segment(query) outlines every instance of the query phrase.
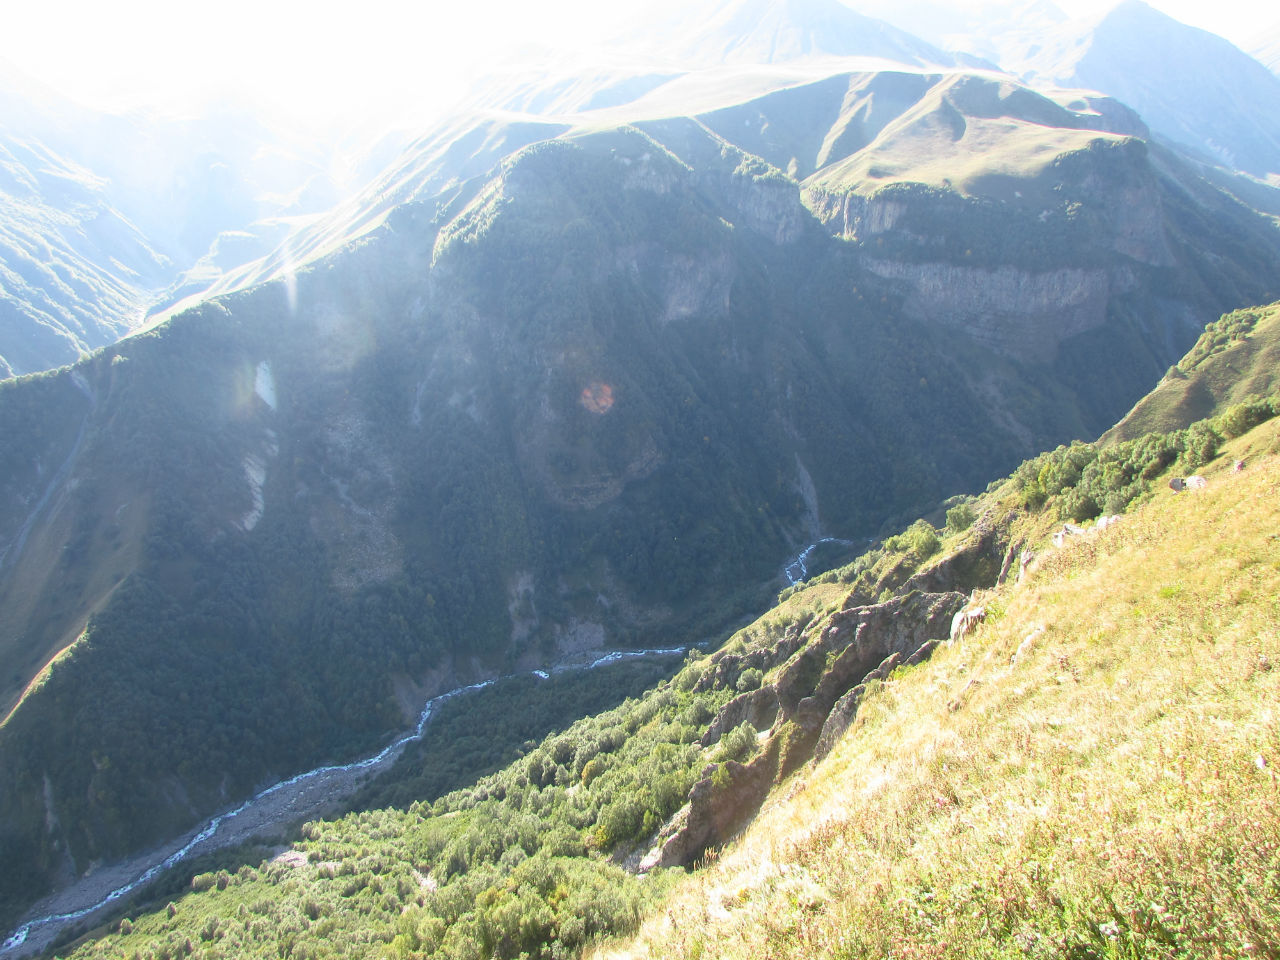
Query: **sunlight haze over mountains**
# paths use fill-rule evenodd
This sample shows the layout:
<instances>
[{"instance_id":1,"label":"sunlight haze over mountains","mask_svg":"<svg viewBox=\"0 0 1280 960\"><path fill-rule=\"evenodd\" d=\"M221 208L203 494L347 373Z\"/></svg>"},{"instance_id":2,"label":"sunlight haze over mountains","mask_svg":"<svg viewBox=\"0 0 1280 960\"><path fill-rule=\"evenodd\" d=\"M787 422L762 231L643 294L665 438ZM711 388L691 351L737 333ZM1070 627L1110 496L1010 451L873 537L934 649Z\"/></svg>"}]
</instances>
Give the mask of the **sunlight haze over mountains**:
<instances>
[{"instance_id":1,"label":"sunlight haze over mountains","mask_svg":"<svg viewBox=\"0 0 1280 960\"><path fill-rule=\"evenodd\" d=\"M145 106L179 111L209 100L247 101L309 124L377 118L412 123L433 116L459 100L476 77L519 61L541 61L592 52L608 37L624 38L638 25L650 25L686 5L667 1L602 5L582 0L529 4L498 0L460 5L409 5L381 0L360 4L257 3L244 0L199 7L144 0L109 5L74 0L58 3L24 5L7 11L0 58L59 92L96 108L117 109ZM1184 0L1158 0L1150 5L1188 24L1216 32L1244 48L1275 23L1268 5L1242 0L1205 4ZM952 9L960 19L1014 18L1030 4L967 0L914 3L867 0L847 6L928 38L941 10ZM1057 5L1069 16L1095 16L1115 4L1093 0L1065 0Z\"/></svg>"}]
</instances>

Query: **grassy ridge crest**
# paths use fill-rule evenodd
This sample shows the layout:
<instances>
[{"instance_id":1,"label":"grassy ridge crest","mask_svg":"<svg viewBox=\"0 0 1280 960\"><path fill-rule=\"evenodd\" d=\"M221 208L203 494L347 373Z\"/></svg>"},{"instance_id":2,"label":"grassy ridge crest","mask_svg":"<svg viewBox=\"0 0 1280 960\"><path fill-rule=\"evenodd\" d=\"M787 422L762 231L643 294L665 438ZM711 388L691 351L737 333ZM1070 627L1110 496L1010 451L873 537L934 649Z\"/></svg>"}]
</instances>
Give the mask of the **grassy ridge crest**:
<instances>
[{"instance_id":1,"label":"grassy ridge crest","mask_svg":"<svg viewBox=\"0 0 1280 960\"><path fill-rule=\"evenodd\" d=\"M1280 386L1280 302L1238 310L1223 315L1219 320L1209 324L1194 346L1177 365L1171 367L1158 386L1101 438L1104 443L1130 440L1152 431L1164 432L1190 426L1194 421L1217 415L1251 397L1275 394Z\"/></svg>"}]
</instances>

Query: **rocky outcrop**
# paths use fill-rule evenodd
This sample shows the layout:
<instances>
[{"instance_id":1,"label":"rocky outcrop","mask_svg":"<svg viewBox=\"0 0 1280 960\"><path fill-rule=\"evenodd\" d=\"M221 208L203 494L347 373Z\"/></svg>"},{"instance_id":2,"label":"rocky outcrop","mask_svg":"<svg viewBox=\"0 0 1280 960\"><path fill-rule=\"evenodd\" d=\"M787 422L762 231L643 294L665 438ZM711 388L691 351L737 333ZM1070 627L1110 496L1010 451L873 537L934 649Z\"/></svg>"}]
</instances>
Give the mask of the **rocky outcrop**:
<instances>
[{"instance_id":1,"label":"rocky outcrop","mask_svg":"<svg viewBox=\"0 0 1280 960\"><path fill-rule=\"evenodd\" d=\"M745 174L735 174L728 184L727 199L738 212L742 226L779 244L790 244L800 236L807 213L800 199L799 189L795 182L780 176L753 177Z\"/></svg>"},{"instance_id":2,"label":"rocky outcrop","mask_svg":"<svg viewBox=\"0 0 1280 960\"><path fill-rule=\"evenodd\" d=\"M850 191L835 191L809 187L803 192L806 204L816 217L836 236L849 240L864 239L891 231L907 209L906 203L890 197L887 193L878 193L868 196Z\"/></svg>"},{"instance_id":3,"label":"rocky outcrop","mask_svg":"<svg viewBox=\"0 0 1280 960\"><path fill-rule=\"evenodd\" d=\"M823 757L851 723L869 682L885 679L897 665L921 662L947 634L952 615L964 605L967 596L958 592L930 593L912 591L883 603L840 610L801 629L790 631L776 647L747 655L722 657L701 683L721 683L751 666L774 668L774 679L756 690L739 695L723 707L702 739L704 747L716 743L723 734L746 722L767 733L757 754L744 764L733 760L709 765L690 791L688 803L664 828L640 869L690 864L709 849L730 839L755 815L774 784L815 755Z\"/></svg>"},{"instance_id":4,"label":"rocky outcrop","mask_svg":"<svg viewBox=\"0 0 1280 960\"><path fill-rule=\"evenodd\" d=\"M972 536L962 547L946 558L913 575L905 581L904 591L917 590L931 592L956 591L967 593L1004 581L1017 549L1011 544L1011 523L1019 514L1013 512L1002 516L997 523L986 517L980 518L971 530Z\"/></svg>"},{"instance_id":5,"label":"rocky outcrop","mask_svg":"<svg viewBox=\"0 0 1280 960\"><path fill-rule=\"evenodd\" d=\"M1061 341L1105 324L1108 303L1116 287L1131 286L1105 269L1062 268L1043 271L1031 271L1011 266L974 267L938 262L910 262L870 259L864 265L879 277L905 283L907 290L904 308L908 315L923 322L933 322L963 331L985 347L1022 360L1052 362Z\"/></svg>"},{"instance_id":6,"label":"rocky outcrop","mask_svg":"<svg viewBox=\"0 0 1280 960\"><path fill-rule=\"evenodd\" d=\"M937 641L930 640L923 644L904 661L899 653L890 654L875 670L868 673L859 684L840 697L826 716L814 753L814 760L823 760L852 723L861 702L872 682L885 680L900 665L914 665L928 658L937 646Z\"/></svg>"},{"instance_id":7,"label":"rocky outcrop","mask_svg":"<svg viewBox=\"0 0 1280 960\"><path fill-rule=\"evenodd\" d=\"M776 689L772 684L738 696L725 705L717 715L699 742L705 747L714 744L725 734L744 723L748 722L759 731L771 728L777 718L780 706Z\"/></svg>"},{"instance_id":8,"label":"rocky outcrop","mask_svg":"<svg viewBox=\"0 0 1280 960\"><path fill-rule=\"evenodd\" d=\"M705 316L723 316L729 313L731 288L736 277L736 266L726 251L696 257L657 251L659 262L659 288L662 298L661 321L666 323Z\"/></svg>"}]
</instances>

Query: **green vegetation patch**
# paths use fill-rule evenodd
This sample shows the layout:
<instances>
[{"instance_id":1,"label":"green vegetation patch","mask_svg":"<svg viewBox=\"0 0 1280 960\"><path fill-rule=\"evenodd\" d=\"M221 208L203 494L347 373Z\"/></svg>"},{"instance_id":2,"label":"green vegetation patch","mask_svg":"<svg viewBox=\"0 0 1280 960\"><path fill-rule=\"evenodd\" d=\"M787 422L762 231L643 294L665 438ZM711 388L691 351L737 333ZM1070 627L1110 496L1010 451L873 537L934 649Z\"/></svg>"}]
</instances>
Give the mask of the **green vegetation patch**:
<instances>
[{"instance_id":1,"label":"green vegetation patch","mask_svg":"<svg viewBox=\"0 0 1280 960\"><path fill-rule=\"evenodd\" d=\"M1105 513L1119 513L1150 491L1154 480L1175 464L1191 472L1213 460L1224 441L1239 436L1280 413L1280 396L1237 403L1217 417L1199 421L1184 430L1155 433L1109 445L1074 443L1024 462L1011 477L1026 507L1041 508L1053 497L1060 517L1080 522Z\"/></svg>"},{"instance_id":2,"label":"green vegetation patch","mask_svg":"<svg viewBox=\"0 0 1280 960\"><path fill-rule=\"evenodd\" d=\"M649 693L550 736L504 770L431 802L416 801L406 810L369 810L303 827L304 839L280 856L257 865L195 875L190 892L166 908L122 922L116 932L78 947L74 957L185 957L198 950L205 957L263 958L374 955L464 958L568 957L598 935L633 931L644 907L669 886L664 871L639 878L618 863L682 805L706 761L698 741L715 713L734 693L728 688L695 690L708 662L694 661ZM744 731L734 731L719 754L744 757L750 748Z\"/></svg>"}]
</instances>

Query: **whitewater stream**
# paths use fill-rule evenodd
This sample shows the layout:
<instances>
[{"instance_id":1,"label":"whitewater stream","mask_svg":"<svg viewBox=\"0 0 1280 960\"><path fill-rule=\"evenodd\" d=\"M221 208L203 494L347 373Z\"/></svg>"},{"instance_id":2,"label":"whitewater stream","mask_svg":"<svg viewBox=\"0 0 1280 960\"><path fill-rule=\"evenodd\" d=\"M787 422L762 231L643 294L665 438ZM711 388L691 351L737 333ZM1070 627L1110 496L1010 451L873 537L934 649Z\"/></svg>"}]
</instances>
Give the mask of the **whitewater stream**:
<instances>
[{"instance_id":1,"label":"whitewater stream","mask_svg":"<svg viewBox=\"0 0 1280 960\"><path fill-rule=\"evenodd\" d=\"M826 537L812 543L786 564L784 568L784 574L790 585L794 586L808 579L808 561L813 551L822 544L832 543L847 546L853 545L853 541L830 537Z\"/></svg>"},{"instance_id":2,"label":"whitewater stream","mask_svg":"<svg viewBox=\"0 0 1280 960\"><path fill-rule=\"evenodd\" d=\"M252 827L255 833L279 819L299 817L304 811L297 809L299 799L320 800L324 797L307 797L304 788L350 773L379 772L393 763L409 743L421 739L431 719L442 704L456 697L474 692L519 675L509 675L456 688L430 699L421 711L415 728L370 757L346 764L321 766L271 785L233 809L210 819L179 848L89 905L28 920L3 942L0 953L6 953L24 945L35 931L45 945L67 924L82 919L123 898L189 857L199 849L213 849L224 844L216 843L220 831L227 834L232 826L261 810L275 815ZM550 671L557 674L580 670L589 670L626 660L645 657L684 654L688 647L613 651L586 663L557 666ZM224 840L228 843L248 837L241 831ZM551 677L547 671L535 670L530 673L544 680Z\"/></svg>"},{"instance_id":3,"label":"whitewater stream","mask_svg":"<svg viewBox=\"0 0 1280 960\"><path fill-rule=\"evenodd\" d=\"M327 791L309 796L304 788L327 786L330 780L354 773L376 773L391 765L409 743L420 739L439 706L453 698L480 690L517 675L510 675L455 688L428 701L420 713L415 728L370 757L346 764L320 766L269 786L235 808L210 819L179 848L89 905L28 920L0 945L0 954L7 953L27 943L32 934L38 932L43 945L49 943L65 925L86 917L123 898L196 853L248 838L271 825L301 816L307 806L333 796ZM588 670L629 659L686 653L688 646L610 652L587 663L556 666L551 673ZM813 550L826 543L850 546L852 541L827 537L812 543L784 566L784 575L792 586L808 579L808 562ZM237 821L250 820L256 812L263 814L250 828L232 833ZM551 674L541 669L530 674L548 680ZM218 842L220 830L224 835L222 844ZM79 447L77 442L68 463Z\"/></svg>"}]
</instances>

